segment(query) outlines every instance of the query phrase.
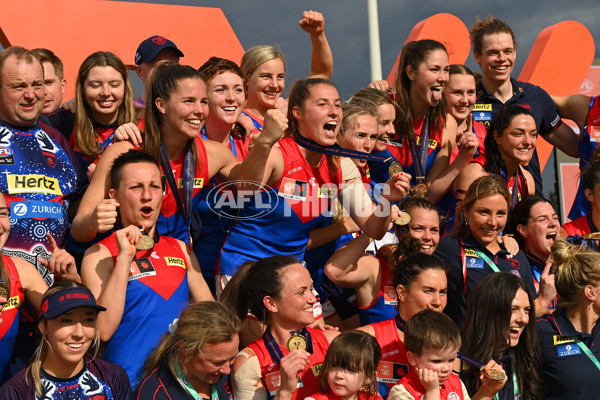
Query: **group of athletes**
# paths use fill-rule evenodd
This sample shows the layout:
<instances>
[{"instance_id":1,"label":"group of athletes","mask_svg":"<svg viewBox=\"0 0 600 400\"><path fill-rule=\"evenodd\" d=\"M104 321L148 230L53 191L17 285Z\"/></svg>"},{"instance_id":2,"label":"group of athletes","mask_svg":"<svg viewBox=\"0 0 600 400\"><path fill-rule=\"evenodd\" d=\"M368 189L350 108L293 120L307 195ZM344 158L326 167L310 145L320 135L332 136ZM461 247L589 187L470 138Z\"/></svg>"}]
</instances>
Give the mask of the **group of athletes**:
<instances>
[{"instance_id":1,"label":"group of athletes","mask_svg":"<svg viewBox=\"0 0 600 400\"><path fill-rule=\"evenodd\" d=\"M284 100L285 59L273 46L252 47L239 63L214 56L198 68L184 65L185 57L173 41L158 35L142 41L135 55L136 71L144 83L145 95L135 100L124 63L112 53L98 50L83 61L75 83L76 98L61 104L65 86L61 61L49 50L8 47L0 53L0 342L0 399L8 399L394 399L593 399L600 390L600 257L593 234L600 225L600 156L594 153L600 130L600 107L594 98L577 95L553 99L542 88L511 78L517 49L510 26L492 16L476 22L470 33L479 75L463 65L449 65L447 48L436 40L420 40L404 45L393 85L378 80L343 102L332 80L333 56L324 32L324 18L319 12L305 11L299 24L313 42L309 77L295 82ZM570 222L561 227L552 204L541 195L543 185L536 149L538 134L565 153L581 159L582 178ZM578 136L560 117L572 119L580 128Z\"/></svg>"}]
</instances>

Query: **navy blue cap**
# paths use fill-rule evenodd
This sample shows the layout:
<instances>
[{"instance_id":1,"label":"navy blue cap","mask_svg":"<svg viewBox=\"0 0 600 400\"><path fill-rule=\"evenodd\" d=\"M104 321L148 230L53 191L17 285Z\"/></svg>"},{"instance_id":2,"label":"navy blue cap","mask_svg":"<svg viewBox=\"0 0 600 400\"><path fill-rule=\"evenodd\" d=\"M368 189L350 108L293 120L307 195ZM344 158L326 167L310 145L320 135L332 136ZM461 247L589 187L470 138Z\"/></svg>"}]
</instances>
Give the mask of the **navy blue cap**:
<instances>
[{"instance_id":1,"label":"navy blue cap","mask_svg":"<svg viewBox=\"0 0 600 400\"><path fill-rule=\"evenodd\" d=\"M106 308L98 305L94 296L87 288L77 287L72 287L59 291L46 298L40 308L40 316L49 319L55 318L75 308L82 307L90 307L100 311L106 311Z\"/></svg>"},{"instance_id":2,"label":"navy blue cap","mask_svg":"<svg viewBox=\"0 0 600 400\"><path fill-rule=\"evenodd\" d=\"M136 52L135 59L135 64L139 65L144 62L151 62L155 59L159 52L167 48L172 48L177 53L179 57L183 57L184 55L177 47L172 41L162 36L155 35L143 41L139 46Z\"/></svg>"}]
</instances>

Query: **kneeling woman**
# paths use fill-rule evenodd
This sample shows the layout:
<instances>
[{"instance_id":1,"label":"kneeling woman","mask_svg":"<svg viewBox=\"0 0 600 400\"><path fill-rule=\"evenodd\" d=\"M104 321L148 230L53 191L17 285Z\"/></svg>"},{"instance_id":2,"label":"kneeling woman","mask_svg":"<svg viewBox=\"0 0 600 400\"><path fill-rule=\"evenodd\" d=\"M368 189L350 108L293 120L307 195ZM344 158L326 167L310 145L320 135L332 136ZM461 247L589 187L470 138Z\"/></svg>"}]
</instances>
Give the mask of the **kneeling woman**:
<instances>
[{"instance_id":1,"label":"kneeling woman","mask_svg":"<svg viewBox=\"0 0 600 400\"><path fill-rule=\"evenodd\" d=\"M339 333L336 329L323 331L306 327L314 322L313 306L318 302L312 291L312 284L309 272L296 259L285 256L274 256L257 261L248 268L240 269L240 273L246 273L236 309L237 316L244 317L249 309L259 321L268 326L264 336L245 348L235 359L233 368L234 386L234 397L241 399L302 399L318 390L318 377L320 366L324 359L329 343Z\"/></svg>"},{"instance_id":2,"label":"kneeling woman","mask_svg":"<svg viewBox=\"0 0 600 400\"><path fill-rule=\"evenodd\" d=\"M159 235L155 226L160 213L163 194L160 171L155 158L148 154L134 149L116 158L111 171L109 196L120 204L119 208L121 229L86 251L82 266L82 279L90 288L101 304L109 310L99 317L100 340L107 343L103 357L124 367L134 385L137 381L143 362L172 322L187 305L189 300L213 300L210 292L201 274L196 258L183 242L173 238Z\"/></svg>"},{"instance_id":3,"label":"kneeling woman","mask_svg":"<svg viewBox=\"0 0 600 400\"><path fill-rule=\"evenodd\" d=\"M42 299L39 327L42 337L33 362L30 366L19 373L0 388L0 396L3 400L63 399L101 399L127 400L132 396L131 387L125 371L119 366L85 355L91 347L97 353L99 345L97 323L98 313L107 309L97 304L93 294L83 285L70 281L61 281L47 290Z\"/></svg>"},{"instance_id":4,"label":"kneeling woman","mask_svg":"<svg viewBox=\"0 0 600 400\"><path fill-rule=\"evenodd\" d=\"M195 399L226 400L232 399L229 381L231 363L238 352L240 321L228 308L219 303L211 302L198 302L191 305L183 311L180 317L172 323L169 329L147 360L144 369L144 376L138 389L136 399L153 399L186 400L191 396Z\"/></svg>"}]
</instances>

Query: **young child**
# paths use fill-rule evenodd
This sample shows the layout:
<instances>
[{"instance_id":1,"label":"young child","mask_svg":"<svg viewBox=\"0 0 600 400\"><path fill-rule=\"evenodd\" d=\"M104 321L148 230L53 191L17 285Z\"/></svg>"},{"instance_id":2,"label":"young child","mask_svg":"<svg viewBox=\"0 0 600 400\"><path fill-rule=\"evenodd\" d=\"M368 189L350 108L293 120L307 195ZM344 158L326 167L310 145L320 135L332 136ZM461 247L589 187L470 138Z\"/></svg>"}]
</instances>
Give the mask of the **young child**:
<instances>
[{"instance_id":1,"label":"young child","mask_svg":"<svg viewBox=\"0 0 600 400\"><path fill-rule=\"evenodd\" d=\"M305 400L382 400L377 388L376 374L377 366L381 357L381 349L375 338L367 333L359 331L350 331L339 334L331 343L328 349L319 374L319 392L305 398Z\"/></svg>"},{"instance_id":2,"label":"young child","mask_svg":"<svg viewBox=\"0 0 600 400\"><path fill-rule=\"evenodd\" d=\"M466 400L470 399L465 387L457 375L452 374L454 362L461 344L461 339L458 329L451 319L444 314L429 309L425 309L415 315L406 322L404 333L408 360L411 365L410 372L401 379L390 391L388 400Z\"/></svg>"}]
</instances>

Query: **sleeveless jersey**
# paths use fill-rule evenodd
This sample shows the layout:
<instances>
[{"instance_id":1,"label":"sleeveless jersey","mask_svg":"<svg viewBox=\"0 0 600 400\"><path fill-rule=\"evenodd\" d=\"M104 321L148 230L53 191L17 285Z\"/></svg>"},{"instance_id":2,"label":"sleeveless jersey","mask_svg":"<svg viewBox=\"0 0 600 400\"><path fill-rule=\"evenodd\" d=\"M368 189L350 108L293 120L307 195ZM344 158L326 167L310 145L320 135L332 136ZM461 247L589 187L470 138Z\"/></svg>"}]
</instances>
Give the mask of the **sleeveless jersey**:
<instances>
[{"instance_id":1,"label":"sleeveless jersey","mask_svg":"<svg viewBox=\"0 0 600 400\"><path fill-rule=\"evenodd\" d=\"M241 113L249 117L252 121L254 126L257 131L262 131L264 123L264 119L258 117L250 113L248 110L244 109Z\"/></svg>"},{"instance_id":2,"label":"sleeveless jersey","mask_svg":"<svg viewBox=\"0 0 600 400\"><path fill-rule=\"evenodd\" d=\"M445 383L440 386L440 400L464 400L463 393L463 387L460 378L452 373ZM406 390L410 393L415 400L419 400L423 399L426 392L424 388L420 382L415 370L413 369L410 373L404 376L398 383L398 385L403 385Z\"/></svg>"},{"instance_id":3,"label":"sleeveless jersey","mask_svg":"<svg viewBox=\"0 0 600 400\"><path fill-rule=\"evenodd\" d=\"M520 164L518 167L519 170L517 186L517 202L519 202L523 199L529 196L529 190L527 180L524 174L524 169ZM508 180L506 180L506 172L501 169L501 174L499 175L486 171L490 176L494 177L498 176L504 179L507 185L510 195L512 196L515 183L515 176ZM485 170L485 166L486 160L485 155L483 155L473 159L472 163L479 163Z\"/></svg>"},{"instance_id":4,"label":"sleeveless jersey","mask_svg":"<svg viewBox=\"0 0 600 400\"><path fill-rule=\"evenodd\" d=\"M387 260L383 258L377 257L380 263L381 279L379 290L377 295L372 304L365 307L358 307L358 311L361 326L377 322L393 319L397 312L397 299L393 279L393 273L389 270L389 266Z\"/></svg>"},{"instance_id":5,"label":"sleeveless jersey","mask_svg":"<svg viewBox=\"0 0 600 400\"><path fill-rule=\"evenodd\" d=\"M17 336L19 325L19 310L24 301L24 290L21 283L18 271L13 261L5 255L1 255L10 280L10 293L8 298L2 309L2 323L0 323L0 385L10 378L10 373L9 364L15 340Z\"/></svg>"},{"instance_id":6,"label":"sleeveless jersey","mask_svg":"<svg viewBox=\"0 0 600 400\"><path fill-rule=\"evenodd\" d=\"M124 312L120 324L111 339L107 342L103 358L122 366L128 374L133 387L138 381L144 361L173 321L189 303L189 289L187 279L188 263L179 243L173 238L161 236L153 248L145 251L137 251L130 268ZM115 233L99 243L107 247L115 261L118 254L118 248Z\"/></svg>"},{"instance_id":7,"label":"sleeveless jersey","mask_svg":"<svg viewBox=\"0 0 600 400\"><path fill-rule=\"evenodd\" d=\"M305 370L299 374L298 389L293 393L292 400L302 400L310 394L318 391L318 377L329 343L321 330L317 329L307 328L311 335L313 352L309 357L309 364ZM272 358L262 338L248 345L257 355L261 369L261 379L269 400L273 399L279 389L281 380L280 368L280 364ZM289 354L289 350L284 346L282 346L277 343L283 355Z\"/></svg>"},{"instance_id":8,"label":"sleeveless jersey","mask_svg":"<svg viewBox=\"0 0 600 400\"><path fill-rule=\"evenodd\" d=\"M590 160L600 141L600 102L597 97L592 97L591 99L584 129L579 136L578 148L580 159L580 171L582 171L590 165ZM577 193L573 204L568 216L572 221L588 213L591 209L590 204L584 194L583 179L580 178Z\"/></svg>"},{"instance_id":9,"label":"sleeveless jersey","mask_svg":"<svg viewBox=\"0 0 600 400\"><path fill-rule=\"evenodd\" d=\"M408 138L404 137L400 144L387 144L387 153L403 166L404 172L409 173L412 177L410 182L413 187L416 183L416 170L413 162ZM425 170L429 171L433 164L436 156L441 148L443 137L443 130L444 122L442 119L442 126L439 133L435 131L430 125L429 136L428 153ZM382 185L390 178L388 170L389 164L381 162L375 162L369 161L368 164L371 171L371 181L377 184ZM413 128L415 132L418 146L420 147L422 130L426 118L425 116L421 119L413 121ZM379 154L383 152L373 152L373 154Z\"/></svg>"},{"instance_id":10,"label":"sleeveless jersey","mask_svg":"<svg viewBox=\"0 0 600 400\"><path fill-rule=\"evenodd\" d=\"M67 196L77 191L78 181L77 171L67 152L63 150L57 142L37 124L29 128L19 128L0 122L0 191L7 194L6 199L11 211L10 219L11 225L11 232L2 252L6 255L20 257L36 266L48 285L52 283L52 276L48 270L36 261L38 257L49 259L50 248L45 234L50 232L60 246L63 242L69 229L67 210L69 202Z\"/></svg>"},{"instance_id":11,"label":"sleeveless jersey","mask_svg":"<svg viewBox=\"0 0 600 400\"><path fill-rule=\"evenodd\" d=\"M376 341L380 344L382 352L382 356L378 365L377 373L377 377L379 392L382 397L386 398L391 388L404 376L409 372L409 363L406 354L406 348L399 336L394 317L392 319L371 324L374 330Z\"/></svg>"},{"instance_id":12,"label":"sleeveless jersey","mask_svg":"<svg viewBox=\"0 0 600 400\"><path fill-rule=\"evenodd\" d=\"M188 236L187 227L184 219L178 209L176 201L170 186L165 179L165 191L163 197L160 215L157 221L157 227L160 234L181 240L188 243ZM192 210L195 210L198 206L201 190L207 186L209 181L207 157L205 148L202 140L199 136L195 142L197 146L198 154L198 164L194 168L194 174ZM181 198L185 202L183 187L183 183L185 152L175 160L170 160L171 168L179 189ZM164 173L161 165L161 173Z\"/></svg>"},{"instance_id":13,"label":"sleeveless jersey","mask_svg":"<svg viewBox=\"0 0 600 400\"><path fill-rule=\"evenodd\" d=\"M118 128L118 124L116 122L105 126L94 123L94 130L96 134L96 138L100 152L101 153L109 146L113 143L115 130ZM97 163L99 159L101 154L97 157L91 162L83 157L83 156L80 152L80 150L76 136L75 132L77 128L74 126L73 132L70 137L69 143L77 155L81 164L86 167L93 163Z\"/></svg>"},{"instance_id":14,"label":"sleeveless jersey","mask_svg":"<svg viewBox=\"0 0 600 400\"><path fill-rule=\"evenodd\" d=\"M473 121L473 130L477 137L478 141L478 148L475 153L473 158L476 158L480 156L485 156L485 149L484 142L487 135L487 131L486 127L482 123L477 121ZM458 155L459 151L458 146L455 145L450 160L450 164L455 160Z\"/></svg>"},{"instance_id":15,"label":"sleeveless jersey","mask_svg":"<svg viewBox=\"0 0 600 400\"><path fill-rule=\"evenodd\" d=\"M194 252L199 262L204 278L214 278L218 258L221 248L225 242L227 234L233 225L238 211L222 202L222 196L232 196L228 198L235 198L235 184L231 183L220 189L215 188L222 183L214 176L199 194L199 200L196 209L202 221L203 236L194 242ZM244 141L230 134L229 148L238 160L242 161L248 153L248 140ZM201 135L204 140L209 140L205 125L201 131Z\"/></svg>"},{"instance_id":16,"label":"sleeveless jersey","mask_svg":"<svg viewBox=\"0 0 600 400\"><path fill-rule=\"evenodd\" d=\"M592 216L589 214L580 217L570 222L563 225L563 227L567 232L568 236L573 236L577 235L582 236L589 233L595 232L590 225L591 218L587 218Z\"/></svg>"},{"instance_id":17,"label":"sleeveless jersey","mask_svg":"<svg viewBox=\"0 0 600 400\"><path fill-rule=\"evenodd\" d=\"M240 212L240 217L230 232L222 249L218 269L220 274L233 275L239 266L245 262L278 254L291 256L299 260L303 259L311 230L331 224L336 211L336 200L342 177L341 166L336 176L330 173L325 156L323 156L319 167L312 167L303 156L298 146L292 138L284 138L278 142L284 161L284 169L281 179L271 188L248 200L245 207Z\"/></svg>"}]
</instances>

